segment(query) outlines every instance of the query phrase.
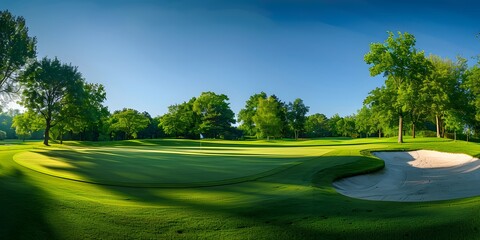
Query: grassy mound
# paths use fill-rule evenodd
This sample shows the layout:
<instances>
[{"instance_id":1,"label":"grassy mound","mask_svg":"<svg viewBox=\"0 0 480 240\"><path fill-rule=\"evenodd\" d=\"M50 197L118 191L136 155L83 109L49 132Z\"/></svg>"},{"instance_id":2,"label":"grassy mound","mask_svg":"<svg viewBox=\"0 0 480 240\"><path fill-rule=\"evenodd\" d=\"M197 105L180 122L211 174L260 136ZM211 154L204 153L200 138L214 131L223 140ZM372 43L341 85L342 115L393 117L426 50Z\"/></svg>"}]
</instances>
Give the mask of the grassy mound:
<instances>
[{"instance_id":1,"label":"grassy mound","mask_svg":"<svg viewBox=\"0 0 480 240\"><path fill-rule=\"evenodd\" d=\"M128 146L114 147L79 147L36 149L32 151L20 153L14 156L15 162L30 169L53 176L72 180L99 184L136 187L191 187L221 185L229 184L256 179L285 169L300 163L305 160L321 156L330 150L326 149L313 149L309 147L298 147L293 151L283 148L261 147L224 147L218 146L214 147L197 145L193 146L175 146L169 141L164 141L165 145L155 144L134 147Z\"/></svg>"}]
</instances>

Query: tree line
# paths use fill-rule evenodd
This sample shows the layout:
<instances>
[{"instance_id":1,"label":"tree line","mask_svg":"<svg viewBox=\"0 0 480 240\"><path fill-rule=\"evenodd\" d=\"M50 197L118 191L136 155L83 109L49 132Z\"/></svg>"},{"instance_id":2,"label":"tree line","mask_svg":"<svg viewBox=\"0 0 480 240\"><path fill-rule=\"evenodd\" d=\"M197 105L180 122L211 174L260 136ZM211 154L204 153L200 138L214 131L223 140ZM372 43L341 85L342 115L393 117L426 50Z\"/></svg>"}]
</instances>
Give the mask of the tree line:
<instances>
[{"instance_id":1,"label":"tree line","mask_svg":"<svg viewBox=\"0 0 480 240\"><path fill-rule=\"evenodd\" d=\"M94 141L168 137L240 139L246 136L260 138L284 138L343 136L347 137L398 136L398 142L403 142L403 135L407 134L405 126L410 129L414 138L419 130L425 135L431 131L438 137L445 137L450 131L456 139L458 133L466 137L479 136L480 129L480 62L469 68L466 59L458 57L455 61L433 55L428 56L415 48L415 37L408 33L389 34L386 42L370 44L370 50L364 57L372 76L383 74L386 84L369 92L362 108L350 116L341 117L337 114L329 118L320 112L308 116L309 107L299 98L287 103L272 95L262 92L251 95L235 119L235 113L231 110L228 96L207 91L185 102L169 106L167 113L161 116L152 117L149 113L127 108L110 112L104 104L107 95L103 85L87 82L75 65L63 63L57 58L36 58L36 38L28 35L28 30L22 17L16 17L7 11L0 11L0 94L2 102L18 97L20 104L26 108L26 112L12 111L0 114L0 139L15 136L22 139L42 137L46 146L51 138L61 142L65 139Z\"/></svg>"},{"instance_id":2,"label":"tree line","mask_svg":"<svg viewBox=\"0 0 480 240\"><path fill-rule=\"evenodd\" d=\"M468 67L466 58L458 57L454 60L433 55L425 56L424 51L417 50L415 46L416 40L412 34L400 32L396 34L389 32L388 37L383 43L372 43L369 51L364 57L366 63L370 65L369 69L372 76L383 74L385 81L384 85L371 91L364 102L364 106L358 113L358 118L362 119L361 124L362 131L368 134L375 131L386 132L397 130L398 142L402 143L405 132L404 125L407 123L411 131L411 136L415 138L417 129L424 129L433 124L437 137L444 137L447 132L452 132L455 139L458 133L464 134L468 137L472 135L478 136L480 129L480 61L473 66Z\"/></svg>"}]
</instances>

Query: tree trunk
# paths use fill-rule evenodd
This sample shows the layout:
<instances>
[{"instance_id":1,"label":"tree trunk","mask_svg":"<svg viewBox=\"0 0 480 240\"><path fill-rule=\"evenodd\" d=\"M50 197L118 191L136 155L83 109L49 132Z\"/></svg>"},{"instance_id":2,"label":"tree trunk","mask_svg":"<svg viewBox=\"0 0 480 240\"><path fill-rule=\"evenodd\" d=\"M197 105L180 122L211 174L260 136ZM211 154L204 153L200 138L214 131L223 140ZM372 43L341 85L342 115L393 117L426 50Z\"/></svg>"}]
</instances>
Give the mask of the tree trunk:
<instances>
[{"instance_id":1,"label":"tree trunk","mask_svg":"<svg viewBox=\"0 0 480 240\"><path fill-rule=\"evenodd\" d=\"M51 125L51 121L50 119L46 119L46 124L44 138L44 143L42 143L46 146L49 146L49 138Z\"/></svg>"},{"instance_id":2,"label":"tree trunk","mask_svg":"<svg viewBox=\"0 0 480 240\"><path fill-rule=\"evenodd\" d=\"M381 137L381 131L380 128L378 132L379 132L378 136L380 140Z\"/></svg>"},{"instance_id":3,"label":"tree trunk","mask_svg":"<svg viewBox=\"0 0 480 240\"><path fill-rule=\"evenodd\" d=\"M269 136L267 134L267 141L269 141Z\"/></svg>"},{"instance_id":4,"label":"tree trunk","mask_svg":"<svg viewBox=\"0 0 480 240\"><path fill-rule=\"evenodd\" d=\"M416 134L415 136L415 123L412 123L412 138L415 138Z\"/></svg>"},{"instance_id":5,"label":"tree trunk","mask_svg":"<svg viewBox=\"0 0 480 240\"><path fill-rule=\"evenodd\" d=\"M294 130L295 138L295 140L298 140L298 130Z\"/></svg>"},{"instance_id":6,"label":"tree trunk","mask_svg":"<svg viewBox=\"0 0 480 240\"><path fill-rule=\"evenodd\" d=\"M403 117L400 113L399 118L399 124L398 139L398 143L403 143Z\"/></svg>"},{"instance_id":7,"label":"tree trunk","mask_svg":"<svg viewBox=\"0 0 480 240\"><path fill-rule=\"evenodd\" d=\"M445 125L444 127L442 120L441 123L441 137L444 138L445 138Z\"/></svg>"},{"instance_id":8,"label":"tree trunk","mask_svg":"<svg viewBox=\"0 0 480 240\"><path fill-rule=\"evenodd\" d=\"M456 131L454 131L454 141L458 140L457 139Z\"/></svg>"},{"instance_id":9,"label":"tree trunk","mask_svg":"<svg viewBox=\"0 0 480 240\"><path fill-rule=\"evenodd\" d=\"M436 130L437 138L440 138L440 129L439 118L438 114L434 117L436 117Z\"/></svg>"}]
</instances>

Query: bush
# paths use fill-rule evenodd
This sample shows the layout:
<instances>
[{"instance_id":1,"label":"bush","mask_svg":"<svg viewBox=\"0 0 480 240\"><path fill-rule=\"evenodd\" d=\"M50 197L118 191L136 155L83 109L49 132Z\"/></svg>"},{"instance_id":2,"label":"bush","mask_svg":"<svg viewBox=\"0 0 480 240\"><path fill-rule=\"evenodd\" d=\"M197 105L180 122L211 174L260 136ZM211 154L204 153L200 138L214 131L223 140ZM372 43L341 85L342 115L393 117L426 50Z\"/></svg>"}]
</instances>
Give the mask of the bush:
<instances>
[{"instance_id":1,"label":"bush","mask_svg":"<svg viewBox=\"0 0 480 240\"><path fill-rule=\"evenodd\" d=\"M6 132L1 130L0 131L0 140L5 140L7 136Z\"/></svg>"},{"instance_id":2,"label":"bush","mask_svg":"<svg viewBox=\"0 0 480 240\"><path fill-rule=\"evenodd\" d=\"M422 130L424 131L420 131L418 135L424 137L436 137L436 133L435 131L427 130Z\"/></svg>"}]
</instances>

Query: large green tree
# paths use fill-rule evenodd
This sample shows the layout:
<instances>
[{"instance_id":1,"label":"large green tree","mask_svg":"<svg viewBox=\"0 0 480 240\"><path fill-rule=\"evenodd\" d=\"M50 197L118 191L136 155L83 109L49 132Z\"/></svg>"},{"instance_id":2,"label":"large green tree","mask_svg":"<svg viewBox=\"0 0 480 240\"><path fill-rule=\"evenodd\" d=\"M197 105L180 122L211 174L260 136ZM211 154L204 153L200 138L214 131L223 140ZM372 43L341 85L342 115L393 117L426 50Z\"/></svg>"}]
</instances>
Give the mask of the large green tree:
<instances>
[{"instance_id":1,"label":"large green tree","mask_svg":"<svg viewBox=\"0 0 480 240\"><path fill-rule=\"evenodd\" d=\"M459 104L464 101L459 99L463 95L459 92L463 90L460 87L465 72L467 68L466 60L460 57L456 63L449 59L443 59L434 55L430 55L429 60L432 65L432 70L426 79L423 89L426 95L427 108L429 111L435 118L437 137L443 136L445 115L449 110L450 114L454 112L450 110L459 108Z\"/></svg>"},{"instance_id":2,"label":"large green tree","mask_svg":"<svg viewBox=\"0 0 480 240\"><path fill-rule=\"evenodd\" d=\"M355 119L355 127L357 131L361 134L363 133L368 138L370 134L375 133L377 129L375 125L374 120L375 120L373 114L372 109L364 105L359 111L358 109Z\"/></svg>"},{"instance_id":3,"label":"large green tree","mask_svg":"<svg viewBox=\"0 0 480 240\"><path fill-rule=\"evenodd\" d=\"M394 100L391 96L395 94L391 92L393 89L382 86L371 91L367 97L364 101L364 105L371 109L371 118L372 124L377 132L380 139L384 133L391 131L389 130L395 125L394 120L396 116L396 110L393 106L394 104Z\"/></svg>"},{"instance_id":4,"label":"large green tree","mask_svg":"<svg viewBox=\"0 0 480 240\"><path fill-rule=\"evenodd\" d=\"M334 114L328 121L328 126L332 136L340 136L342 135L341 130L338 129L338 125L340 125L336 123L340 121L343 119L338 113L336 114Z\"/></svg>"},{"instance_id":5,"label":"large green tree","mask_svg":"<svg viewBox=\"0 0 480 240\"><path fill-rule=\"evenodd\" d=\"M29 110L41 114L45 122L45 129L44 144L49 146L50 130L58 124L65 124L63 123L73 117L68 114L71 107L78 106L82 104L84 93L84 80L77 68L69 64L63 64L56 58L52 59L44 58L28 66L21 78L21 82L23 89L21 104Z\"/></svg>"},{"instance_id":6,"label":"large green tree","mask_svg":"<svg viewBox=\"0 0 480 240\"><path fill-rule=\"evenodd\" d=\"M80 137L80 140L98 140L101 129L109 114L108 108L103 105L103 103L106 99L106 92L104 86L100 84L85 83L83 87L83 95L79 104L80 105L69 105L66 110L72 118L66 122L62 131L69 131L73 133L79 133ZM87 132L90 132L91 136L87 138Z\"/></svg>"},{"instance_id":7,"label":"large green tree","mask_svg":"<svg viewBox=\"0 0 480 240\"><path fill-rule=\"evenodd\" d=\"M328 121L329 121L327 117L323 114L317 113L314 114L307 117L305 125L305 130L308 137L323 137L330 136L331 134L329 130Z\"/></svg>"},{"instance_id":8,"label":"large green tree","mask_svg":"<svg viewBox=\"0 0 480 240\"><path fill-rule=\"evenodd\" d=\"M304 104L302 99L298 98L296 99L295 99L293 103L290 102L287 107L287 117L289 125L294 132L295 139L298 139L300 132L304 131L305 127L306 119L306 115L309 111L309 107Z\"/></svg>"},{"instance_id":9,"label":"large green tree","mask_svg":"<svg viewBox=\"0 0 480 240\"><path fill-rule=\"evenodd\" d=\"M124 132L126 139L137 138L137 133L147 127L149 123L149 119L145 115L134 109L124 108L125 109L115 111L111 116L111 123L110 128L114 131L120 131Z\"/></svg>"},{"instance_id":10,"label":"large green tree","mask_svg":"<svg viewBox=\"0 0 480 240\"><path fill-rule=\"evenodd\" d=\"M193 102L193 110L200 118L199 132L208 137L216 138L230 130L231 125L235 123L235 114L231 109L228 102L229 98L223 94L217 94L213 92L204 92Z\"/></svg>"},{"instance_id":11,"label":"large green tree","mask_svg":"<svg viewBox=\"0 0 480 240\"><path fill-rule=\"evenodd\" d=\"M240 123L239 128L244 131L245 131L245 133L251 136L256 134L256 130L255 125L253 118L255 115L258 107L259 99L266 99L268 95L264 92L260 92L262 93L255 94L253 95L246 101L245 108L241 109L238 115L238 122Z\"/></svg>"},{"instance_id":12,"label":"large green tree","mask_svg":"<svg viewBox=\"0 0 480 240\"><path fill-rule=\"evenodd\" d=\"M476 120L476 121L480 122L480 60L479 62L467 71L465 80L462 87L464 88L467 93L467 98L469 103L472 116L472 120Z\"/></svg>"},{"instance_id":13,"label":"large green tree","mask_svg":"<svg viewBox=\"0 0 480 240\"><path fill-rule=\"evenodd\" d=\"M150 114L148 112L145 111L142 113L148 120L149 118L149 122L148 126L144 129L139 131L138 134L137 133L139 139L142 139L151 138L151 139L160 137L162 134L163 133L159 127L159 119L157 118L152 118Z\"/></svg>"},{"instance_id":14,"label":"large green tree","mask_svg":"<svg viewBox=\"0 0 480 240\"><path fill-rule=\"evenodd\" d=\"M0 94L7 94L18 91L17 82L17 78L28 61L36 56L36 41L35 37L29 37L24 17L15 17L8 11L0 11Z\"/></svg>"},{"instance_id":15,"label":"large green tree","mask_svg":"<svg viewBox=\"0 0 480 240\"><path fill-rule=\"evenodd\" d=\"M195 112L193 110L193 104L196 99L195 97L186 102L179 104L175 104L168 107L168 112L160 117L158 126L162 128L165 133L170 136L178 137L195 138L199 136L199 132L198 128L200 120L200 116Z\"/></svg>"},{"instance_id":16,"label":"large green tree","mask_svg":"<svg viewBox=\"0 0 480 240\"><path fill-rule=\"evenodd\" d=\"M271 96L266 99L260 98L258 106L256 113L253 117L253 120L257 129L257 137L267 137L267 141L271 137L277 137L281 136L282 132L282 119L278 116L282 113L278 112L280 111L279 103L275 97Z\"/></svg>"},{"instance_id":17,"label":"large green tree","mask_svg":"<svg viewBox=\"0 0 480 240\"><path fill-rule=\"evenodd\" d=\"M12 127L15 128L15 132L18 138L20 138L24 141L31 136L33 132L37 131L44 128L44 120L39 114L29 111L26 112L15 116L14 116L13 120Z\"/></svg>"},{"instance_id":18,"label":"large green tree","mask_svg":"<svg viewBox=\"0 0 480 240\"><path fill-rule=\"evenodd\" d=\"M383 73L386 78L385 83L386 88L392 89L393 96L389 96L393 99L393 106L398 117L398 142L403 143L403 123L405 114L409 106L408 97L405 97L411 84L417 84L428 74L428 68L426 65L425 57L423 52L418 52L415 47L415 38L412 34L399 32L396 37L391 31L387 39L384 43L371 43L370 50L364 57L365 62L371 66L369 68L371 76L376 76Z\"/></svg>"}]
</instances>

